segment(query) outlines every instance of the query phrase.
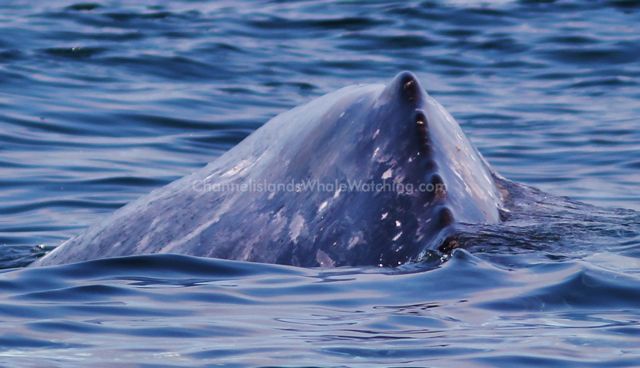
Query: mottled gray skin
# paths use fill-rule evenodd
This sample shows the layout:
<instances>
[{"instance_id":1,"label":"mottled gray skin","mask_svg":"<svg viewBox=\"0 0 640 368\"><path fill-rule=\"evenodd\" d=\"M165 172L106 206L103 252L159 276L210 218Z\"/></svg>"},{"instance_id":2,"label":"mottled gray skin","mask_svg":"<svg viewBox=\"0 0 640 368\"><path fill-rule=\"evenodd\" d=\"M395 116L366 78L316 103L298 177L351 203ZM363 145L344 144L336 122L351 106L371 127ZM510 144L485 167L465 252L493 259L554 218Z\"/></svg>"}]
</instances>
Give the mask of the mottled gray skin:
<instances>
[{"instance_id":1,"label":"mottled gray skin","mask_svg":"<svg viewBox=\"0 0 640 368\"><path fill-rule=\"evenodd\" d=\"M491 170L444 108L426 93L412 73L402 72L387 85L366 85L346 87L277 116L225 154L204 168L132 202L79 236L68 240L34 264L53 265L107 257L154 253L174 253L239 260L307 266L377 265L392 266L419 259L426 251L446 244L455 232L456 223L498 223L502 201ZM241 188L230 188L231 184L311 182L325 183L325 190L277 191L248 191ZM385 191L327 190L327 184L337 182L413 184L414 192Z\"/></svg>"}]
</instances>

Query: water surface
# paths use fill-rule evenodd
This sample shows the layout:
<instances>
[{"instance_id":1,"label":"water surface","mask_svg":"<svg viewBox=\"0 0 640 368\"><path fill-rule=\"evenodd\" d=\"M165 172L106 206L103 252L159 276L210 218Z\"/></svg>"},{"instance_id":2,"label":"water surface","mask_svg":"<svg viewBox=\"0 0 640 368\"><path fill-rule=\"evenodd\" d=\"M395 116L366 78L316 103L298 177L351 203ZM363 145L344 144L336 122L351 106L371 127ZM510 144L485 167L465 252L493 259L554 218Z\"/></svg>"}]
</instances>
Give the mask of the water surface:
<instances>
[{"instance_id":1,"label":"water surface","mask_svg":"<svg viewBox=\"0 0 640 368\"><path fill-rule=\"evenodd\" d=\"M640 218L634 210L640 209L640 77L640 9L634 1L372 2L324 1L279 2L217 1L102 1L94 2L4 0L0 6L0 268L0 364L10 366L204 366L217 363L233 366L378 366L633 367L640 361ZM348 84L389 81L400 70L413 70L431 94L449 110L493 167L510 179L598 207L546 203L536 219L521 218L500 229L477 229L473 247L400 270L362 269L312 270L166 255L107 260L43 269L20 269L40 254L135 198L199 168L232 147L275 114Z\"/></svg>"}]
</instances>

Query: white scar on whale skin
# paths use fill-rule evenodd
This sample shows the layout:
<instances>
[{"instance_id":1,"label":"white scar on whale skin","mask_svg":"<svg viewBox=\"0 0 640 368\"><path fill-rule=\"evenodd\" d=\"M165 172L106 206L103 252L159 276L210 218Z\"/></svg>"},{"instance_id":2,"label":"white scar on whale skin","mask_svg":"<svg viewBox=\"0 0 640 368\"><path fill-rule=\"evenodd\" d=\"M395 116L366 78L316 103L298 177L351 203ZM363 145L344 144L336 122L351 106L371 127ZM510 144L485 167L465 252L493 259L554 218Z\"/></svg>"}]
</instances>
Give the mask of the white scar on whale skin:
<instances>
[{"instance_id":1,"label":"white scar on whale skin","mask_svg":"<svg viewBox=\"0 0 640 368\"><path fill-rule=\"evenodd\" d=\"M328 205L328 201L325 201L321 203L318 209L318 213L320 213L324 211L327 207Z\"/></svg>"},{"instance_id":2,"label":"white scar on whale skin","mask_svg":"<svg viewBox=\"0 0 640 368\"><path fill-rule=\"evenodd\" d=\"M319 206L317 212L319 214L325 211L331 203L335 202L339 197L341 193L341 188L337 188L331 198L322 202Z\"/></svg>"},{"instance_id":3,"label":"white scar on whale skin","mask_svg":"<svg viewBox=\"0 0 640 368\"><path fill-rule=\"evenodd\" d=\"M362 232L360 231L358 231L355 235L351 237L348 243L347 248L349 249L353 249L356 245L360 244L364 236Z\"/></svg>"},{"instance_id":4,"label":"white scar on whale skin","mask_svg":"<svg viewBox=\"0 0 640 368\"><path fill-rule=\"evenodd\" d=\"M202 224L192 231L186 236L182 238L173 241L166 245L163 249L164 252L170 252L180 246L185 244L197 236L201 234L201 232L208 228L210 226L219 221L219 218L215 218L211 220Z\"/></svg>"},{"instance_id":5,"label":"white scar on whale skin","mask_svg":"<svg viewBox=\"0 0 640 368\"><path fill-rule=\"evenodd\" d=\"M265 156L262 154L252 159L246 159L242 160L232 167L226 171L221 174L217 171L205 177L204 181L206 182L213 178L217 176L224 178L228 178L236 176L236 175L244 173L251 168L257 165L261 160Z\"/></svg>"},{"instance_id":6,"label":"white scar on whale skin","mask_svg":"<svg viewBox=\"0 0 640 368\"><path fill-rule=\"evenodd\" d=\"M297 243L298 239L300 236L303 230L304 226L304 218L298 213L296 213L293 218L291 222L289 227L290 233L290 239L295 243Z\"/></svg>"},{"instance_id":7,"label":"white scar on whale skin","mask_svg":"<svg viewBox=\"0 0 640 368\"><path fill-rule=\"evenodd\" d=\"M230 169L222 174L221 177L228 177L236 175L244 171L254 165L257 161L258 160L253 161L244 159Z\"/></svg>"},{"instance_id":8,"label":"white scar on whale skin","mask_svg":"<svg viewBox=\"0 0 640 368\"><path fill-rule=\"evenodd\" d=\"M220 221L221 217L232 207L233 201L233 197L230 197L223 203L211 220L207 221L200 225L196 228L191 231L184 237L173 241L163 247L163 252L169 252L175 249L180 246L185 244L200 234L209 227Z\"/></svg>"},{"instance_id":9,"label":"white scar on whale skin","mask_svg":"<svg viewBox=\"0 0 640 368\"><path fill-rule=\"evenodd\" d=\"M316 260L321 267L334 267L336 262L332 260L328 254L320 249L316 252Z\"/></svg>"},{"instance_id":10,"label":"white scar on whale skin","mask_svg":"<svg viewBox=\"0 0 640 368\"><path fill-rule=\"evenodd\" d=\"M154 234L155 233L150 230L153 230L160 221L161 219L160 217L156 217L149 226L148 229L147 233L139 242L137 246L138 248L143 249L148 245L149 245L151 238Z\"/></svg>"}]
</instances>

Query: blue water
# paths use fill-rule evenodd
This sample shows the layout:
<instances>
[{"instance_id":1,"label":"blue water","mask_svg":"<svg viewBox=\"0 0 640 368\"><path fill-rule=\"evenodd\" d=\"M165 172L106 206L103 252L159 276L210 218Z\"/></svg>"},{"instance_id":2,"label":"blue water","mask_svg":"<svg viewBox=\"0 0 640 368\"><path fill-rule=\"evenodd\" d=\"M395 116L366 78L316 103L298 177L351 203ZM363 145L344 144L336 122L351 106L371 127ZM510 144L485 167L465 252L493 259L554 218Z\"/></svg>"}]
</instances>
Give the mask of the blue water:
<instances>
[{"instance_id":1,"label":"blue water","mask_svg":"<svg viewBox=\"0 0 640 368\"><path fill-rule=\"evenodd\" d=\"M201 1L100 1L96 2L3 0L0 4L0 269L0 365L12 367L202 366L469 367L640 367L640 214L640 64L640 3L633 1L460 1L390 2L312 1L293 2ZM450 255L397 269L306 269L169 255L158 255L96 261L49 268L23 268L35 258L135 198L199 168L232 147L275 114L348 84L387 81L403 68L415 72L430 93L450 111L492 166L507 178L596 206L592 207L538 194L525 213L498 228L469 231L473 245Z\"/></svg>"}]
</instances>

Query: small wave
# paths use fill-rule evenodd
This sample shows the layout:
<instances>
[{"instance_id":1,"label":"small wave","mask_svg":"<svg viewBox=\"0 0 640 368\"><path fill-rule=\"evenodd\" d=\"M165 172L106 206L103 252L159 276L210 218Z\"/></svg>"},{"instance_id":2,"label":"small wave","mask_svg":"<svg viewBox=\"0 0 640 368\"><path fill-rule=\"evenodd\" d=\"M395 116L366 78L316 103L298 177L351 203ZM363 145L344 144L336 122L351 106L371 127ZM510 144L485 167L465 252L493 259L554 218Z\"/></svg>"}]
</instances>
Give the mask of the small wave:
<instances>
[{"instance_id":1,"label":"small wave","mask_svg":"<svg viewBox=\"0 0 640 368\"><path fill-rule=\"evenodd\" d=\"M63 208L79 208L110 209L114 210L126 203L117 202L119 203L109 202L84 200L62 199L53 199L51 200L33 201L29 203L11 205L9 204L5 205L0 211L0 215L10 215L29 211L42 210L49 210L56 207Z\"/></svg>"},{"instance_id":2,"label":"small wave","mask_svg":"<svg viewBox=\"0 0 640 368\"><path fill-rule=\"evenodd\" d=\"M353 31L358 30L364 30L385 24L388 22L370 17L359 17L355 16L351 17L321 18L293 19L274 15L271 15L249 20L248 24L253 27L266 30L290 29L341 29Z\"/></svg>"},{"instance_id":3,"label":"small wave","mask_svg":"<svg viewBox=\"0 0 640 368\"><path fill-rule=\"evenodd\" d=\"M76 3L78 4L73 4L68 6L66 9L74 11L92 11L101 8L101 5L97 3Z\"/></svg>"},{"instance_id":4,"label":"small wave","mask_svg":"<svg viewBox=\"0 0 640 368\"><path fill-rule=\"evenodd\" d=\"M45 54L53 56L66 58L71 59L81 59L90 58L104 53L109 49L102 47L75 47L63 48L57 47L59 48L49 48L42 50Z\"/></svg>"},{"instance_id":5,"label":"small wave","mask_svg":"<svg viewBox=\"0 0 640 368\"><path fill-rule=\"evenodd\" d=\"M590 309L635 308L637 291L640 280L628 275L623 275L598 269L587 265L579 265L568 268L569 274L562 279L554 275L553 280L557 280L550 285L546 285L547 275L541 277L541 286L521 295L512 295L502 300L498 300L482 304L483 307L498 311L528 310L543 311ZM566 273L566 269L561 272Z\"/></svg>"},{"instance_id":6,"label":"small wave","mask_svg":"<svg viewBox=\"0 0 640 368\"><path fill-rule=\"evenodd\" d=\"M640 60L640 55L632 51L638 46L631 45L620 45L612 48L591 48L569 49L561 49L550 51L545 51L542 53L555 60L572 64L584 64L588 65L603 64L611 65L632 63Z\"/></svg>"}]
</instances>

